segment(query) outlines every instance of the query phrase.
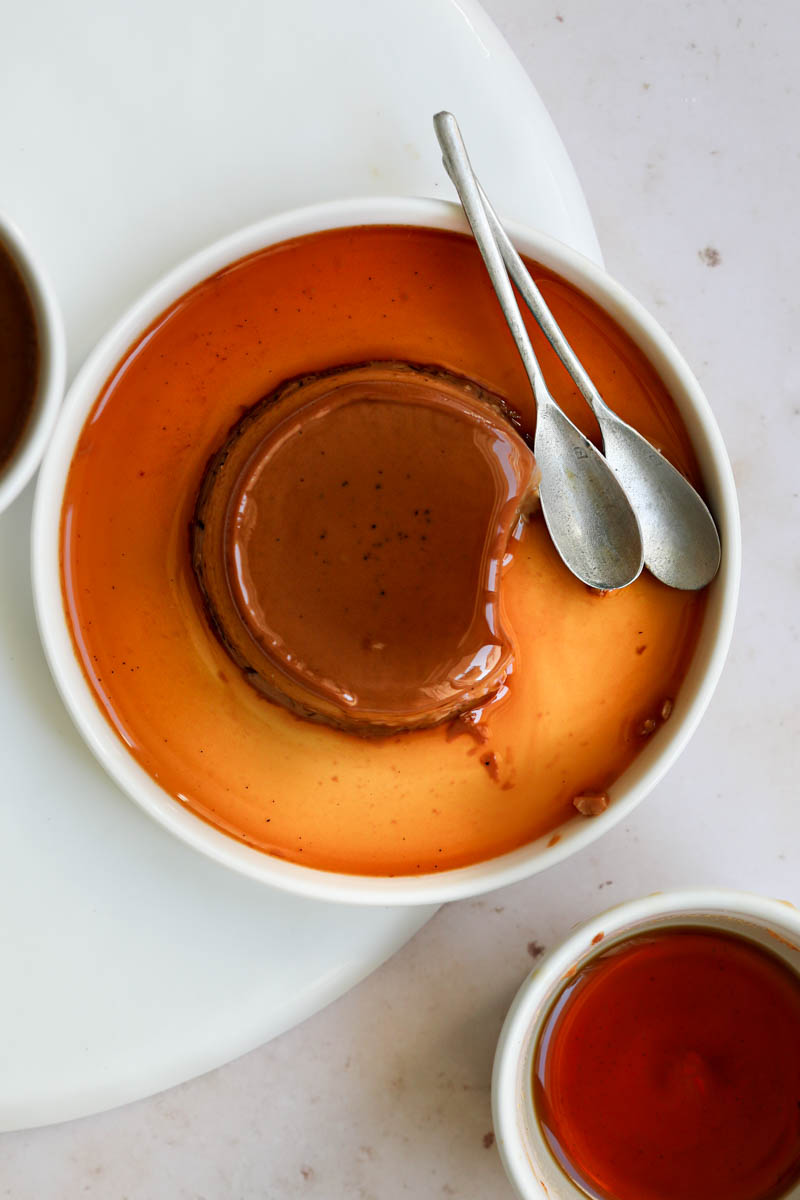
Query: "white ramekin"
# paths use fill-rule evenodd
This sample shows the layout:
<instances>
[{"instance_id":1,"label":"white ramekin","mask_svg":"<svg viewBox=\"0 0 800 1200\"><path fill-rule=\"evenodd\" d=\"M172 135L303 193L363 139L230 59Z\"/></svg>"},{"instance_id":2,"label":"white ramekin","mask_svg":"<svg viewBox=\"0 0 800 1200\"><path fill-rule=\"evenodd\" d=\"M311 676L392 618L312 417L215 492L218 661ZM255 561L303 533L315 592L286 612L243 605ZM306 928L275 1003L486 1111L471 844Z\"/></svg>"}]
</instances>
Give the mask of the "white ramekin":
<instances>
[{"instance_id":1,"label":"white ramekin","mask_svg":"<svg viewBox=\"0 0 800 1200\"><path fill-rule=\"evenodd\" d=\"M133 759L101 713L74 653L62 603L59 567L59 521L67 473L80 430L103 384L128 347L162 311L191 287L233 261L270 244L325 229L368 224L396 224L468 231L459 207L442 201L402 198L371 198L336 201L273 217L234 234L195 255L154 285L122 318L92 352L71 387L40 475L34 510L32 560L35 600L40 632L53 675L69 711L93 752L120 786L153 817L190 845L247 876L306 896L362 904L440 903L507 885L556 863L588 844L628 814L661 779L695 731L717 684L729 645L737 601L740 570L740 526L732 472L714 416L693 374L665 333L640 304L591 261L549 236L509 223L509 231L519 249L575 284L601 305L633 338L657 370L681 412L699 460L709 501L720 528L723 550L721 569L710 588L707 611L698 646L669 721L613 786L612 803L604 814L591 820L577 815L560 828L560 840L553 846L548 835L505 855L464 868L422 876L385 878L326 872L283 861L237 842L199 819L168 795Z\"/></svg>"},{"instance_id":2,"label":"white ramekin","mask_svg":"<svg viewBox=\"0 0 800 1200\"><path fill-rule=\"evenodd\" d=\"M15 224L0 212L0 244L8 251L18 270L32 303L38 336L39 368L37 387L34 403L21 437L10 458L0 469L0 514L12 503L32 477L43 455L55 423L64 390L66 366L66 350L63 323L59 306L52 285L42 264Z\"/></svg>"},{"instance_id":3,"label":"white ramekin","mask_svg":"<svg viewBox=\"0 0 800 1200\"><path fill-rule=\"evenodd\" d=\"M496 1142L506 1173L522 1200L587 1200L586 1193L565 1176L547 1143L535 1114L530 1083L537 1040L552 1004L567 979L591 958L617 942L656 929L672 926L694 926L717 929L745 936L770 950L800 975L800 912L789 903L737 891L702 888L656 894L619 905L579 926L563 941L544 956L519 989L506 1018L497 1047L492 1078L492 1111ZM785 1195L785 1200L800 1198L800 1185Z\"/></svg>"}]
</instances>

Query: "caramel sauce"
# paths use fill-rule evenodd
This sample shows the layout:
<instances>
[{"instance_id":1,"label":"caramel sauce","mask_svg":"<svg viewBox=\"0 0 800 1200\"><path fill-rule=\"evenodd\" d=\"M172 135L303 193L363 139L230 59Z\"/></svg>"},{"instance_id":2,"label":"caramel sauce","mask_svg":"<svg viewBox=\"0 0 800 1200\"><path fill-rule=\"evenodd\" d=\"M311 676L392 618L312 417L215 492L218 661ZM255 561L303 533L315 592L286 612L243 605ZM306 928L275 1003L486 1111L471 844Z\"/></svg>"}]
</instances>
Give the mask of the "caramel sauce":
<instances>
[{"instance_id":1,"label":"caramel sauce","mask_svg":"<svg viewBox=\"0 0 800 1200\"><path fill-rule=\"evenodd\" d=\"M13 454L23 434L34 403L38 377L38 341L35 317L31 301L16 265L5 247L0 242L0 469Z\"/></svg>"},{"instance_id":2,"label":"caramel sauce","mask_svg":"<svg viewBox=\"0 0 800 1200\"><path fill-rule=\"evenodd\" d=\"M513 646L503 623L500 589L522 513L537 503L535 460L499 403L453 375L386 362L325 372L280 387L241 419L206 472L192 526L193 564L216 633L253 686L301 715L367 735L437 724L485 701L503 685L513 660Z\"/></svg>"},{"instance_id":3,"label":"caramel sauce","mask_svg":"<svg viewBox=\"0 0 800 1200\"><path fill-rule=\"evenodd\" d=\"M213 632L194 576L187 534L207 467L243 416L284 381L354 363L385 361L431 363L503 398L529 436L536 420L530 389L474 244L461 234L398 227L364 227L311 235L254 254L199 285L162 315L117 365L84 426L67 480L62 523L62 563L65 604L78 655L100 706L135 758L167 792L217 827L274 855L324 869L370 874L412 874L457 867L514 849L573 817L575 795L608 791L645 743L643 723L657 724L666 697L676 697L699 632L705 598L668 589L647 575L622 592L598 596L574 579L559 560L539 517L527 523L502 586L502 626L513 645L513 674L468 737L450 737L449 725L368 739L302 720L257 693ZM659 378L627 336L588 298L536 264L529 265L549 304L608 401L694 481L700 482L688 436ZM574 421L596 440L598 431L586 406L531 320L529 327L553 393Z\"/></svg>"},{"instance_id":4,"label":"caramel sauce","mask_svg":"<svg viewBox=\"0 0 800 1200\"><path fill-rule=\"evenodd\" d=\"M536 1049L533 1083L536 1109L551 1146L564 1169L589 1195L607 1200L769 1200L785 1195L800 1176L800 978L778 958L747 939L712 930L674 928L630 939L597 956L571 979L550 1012Z\"/></svg>"}]
</instances>

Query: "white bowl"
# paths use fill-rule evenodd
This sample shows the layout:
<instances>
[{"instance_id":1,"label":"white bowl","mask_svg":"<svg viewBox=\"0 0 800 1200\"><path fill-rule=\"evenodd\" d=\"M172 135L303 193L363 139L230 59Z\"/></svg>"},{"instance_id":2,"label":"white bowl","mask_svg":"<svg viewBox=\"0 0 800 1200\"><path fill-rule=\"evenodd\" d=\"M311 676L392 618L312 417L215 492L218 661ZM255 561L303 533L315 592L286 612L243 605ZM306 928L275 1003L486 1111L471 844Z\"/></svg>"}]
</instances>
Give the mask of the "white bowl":
<instances>
[{"instance_id":1,"label":"white bowl","mask_svg":"<svg viewBox=\"0 0 800 1200\"><path fill-rule=\"evenodd\" d=\"M710 504L720 528L723 550L721 570L713 582L699 643L670 720L614 785L614 801L603 815L591 820L578 816L561 827L558 844L549 847L549 834L510 853L471 866L425 876L387 878L333 873L304 867L267 855L232 839L196 817L163 791L130 755L102 715L75 656L62 602L59 566L59 522L65 484L74 448L88 413L111 370L143 330L180 295L226 265L265 246L324 229L367 224L401 224L464 231L468 229L458 206L430 199L372 198L336 201L274 217L236 233L193 256L152 287L111 330L90 355L70 389L38 482L33 525L33 578L38 622L47 657L62 697L89 746L112 776L149 814L187 843L245 875L308 896L354 903L380 904L439 903L507 885L553 864L591 842L628 814L662 778L698 725L719 678L730 641L738 593L740 566L740 529L733 478L727 455L710 407L684 360L655 321L628 293L588 259L546 235L510 223L508 229L519 249L575 284L607 310L642 349L664 381L680 411L697 454Z\"/></svg>"},{"instance_id":2,"label":"white bowl","mask_svg":"<svg viewBox=\"0 0 800 1200\"><path fill-rule=\"evenodd\" d=\"M615 907L579 926L565 940L547 953L521 986L511 1006L500 1035L494 1063L492 1083L493 1126L500 1156L507 1174L522 1200L587 1200L586 1192L572 1183L560 1167L549 1146L534 1112L530 1082L539 1034L566 976L581 968L588 959L619 940L669 926L697 926L742 935L770 950L800 976L800 912L789 903L731 890L699 888L653 895ZM784 1195L783 1200L800 1197L800 1184Z\"/></svg>"},{"instance_id":3,"label":"white bowl","mask_svg":"<svg viewBox=\"0 0 800 1200\"><path fill-rule=\"evenodd\" d=\"M0 470L0 514L12 503L32 477L43 455L56 420L64 390L66 366L66 348L62 317L53 287L41 262L10 218L0 212L0 243L9 253L19 272L32 303L38 336L39 369L36 393L31 411L21 437L11 456Z\"/></svg>"}]
</instances>

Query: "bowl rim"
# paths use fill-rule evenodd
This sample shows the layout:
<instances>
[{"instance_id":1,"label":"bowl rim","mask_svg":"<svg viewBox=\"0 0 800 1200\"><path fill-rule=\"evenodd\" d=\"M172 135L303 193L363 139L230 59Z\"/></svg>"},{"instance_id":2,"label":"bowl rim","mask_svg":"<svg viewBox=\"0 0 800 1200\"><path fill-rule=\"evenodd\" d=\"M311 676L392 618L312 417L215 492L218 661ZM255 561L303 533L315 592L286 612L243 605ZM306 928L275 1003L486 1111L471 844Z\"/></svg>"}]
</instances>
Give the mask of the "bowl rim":
<instances>
[{"instance_id":1,"label":"bowl rim","mask_svg":"<svg viewBox=\"0 0 800 1200\"><path fill-rule=\"evenodd\" d=\"M55 425L64 391L66 375L66 340L62 315L53 285L43 263L17 225L8 215L0 211L0 244L7 250L18 270L28 293L33 308L39 342L38 378L33 406L19 441L8 460L0 470L0 513L10 506L31 479L45 452L50 435Z\"/></svg>"},{"instance_id":2,"label":"bowl rim","mask_svg":"<svg viewBox=\"0 0 800 1200\"><path fill-rule=\"evenodd\" d=\"M461 207L442 200L389 196L337 200L277 214L239 230L206 247L167 272L139 297L96 345L71 384L39 476L32 521L32 572L36 617L48 664L66 707L87 744L114 781L152 817L186 843L242 875L312 898L360 904L433 904L474 895L510 884L552 865L587 845L626 816L655 787L686 745L706 709L721 674L731 638L738 595L741 557L739 516L732 471L712 410L684 359L651 315L598 265L558 240L509 220L506 227L520 250L572 281L600 303L631 334L666 381L689 428L722 533L724 560L712 587L717 598L714 613L709 602L701 637L705 652L698 647L671 720L624 774L629 784L600 817L571 819L551 846L547 835L509 853L439 874L387 877L338 873L297 865L254 849L204 822L165 793L134 759L102 713L75 656L61 594L59 536L63 492L76 441L97 395L128 347L173 301L220 269L261 248L312 232L363 225L411 225L469 233Z\"/></svg>"},{"instance_id":3,"label":"bowl rim","mask_svg":"<svg viewBox=\"0 0 800 1200\"><path fill-rule=\"evenodd\" d=\"M493 1125L499 1154L507 1175L521 1200L543 1200L556 1178L563 1200L586 1200L586 1192L569 1180L542 1138L540 1152L553 1176L541 1181L522 1132L523 1116L530 1106L520 1094L521 1066L527 1065L531 1031L549 1008L554 989L565 980L578 962L588 957L595 945L600 953L604 941L630 930L633 937L659 926L665 918L700 918L690 923L711 928L718 927L714 917L753 928L784 940L775 928L792 938L791 948L798 956L797 964L787 964L800 976L800 911L790 902L732 889L698 885L653 894L618 904L577 924L542 957L520 986L512 1002L499 1035L492 1071L491 1096Z\"/></svg>"}]
</instances>

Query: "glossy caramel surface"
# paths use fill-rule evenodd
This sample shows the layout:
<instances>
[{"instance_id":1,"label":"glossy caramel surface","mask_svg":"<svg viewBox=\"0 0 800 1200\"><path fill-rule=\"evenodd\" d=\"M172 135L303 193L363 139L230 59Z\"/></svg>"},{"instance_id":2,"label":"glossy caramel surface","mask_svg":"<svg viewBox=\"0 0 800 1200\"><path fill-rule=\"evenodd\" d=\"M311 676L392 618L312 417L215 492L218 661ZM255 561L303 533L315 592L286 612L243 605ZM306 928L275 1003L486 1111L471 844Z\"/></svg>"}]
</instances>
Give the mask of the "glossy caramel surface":
<instances>
[{"instance_id":1,"label":"glossy caramel surface","mask_svg":"<svg viewBox=\"0 0 800 1200\"><path fill-rule=\"evenodd\" d=\"M535 503L535 458L498 402L457 376L396 363L375 363L303 377L268 395L237 423L205 474L192 526L193 564L213 628L252 685L298 714L369 736L439 723L486 699L501 687L513 663L513 649L501 609L501 584L512 558L512 535L519 532L521 515Z\"/></svg>"},{"instance_id":2,"label":"glossy caramel surface","mask_svg":"<svg viewBox=\"0 0 800 1200\"><path fill-rule=\"evenodd\" d=\"M787 964L748 939L713 929L678 927L640 935L597 956L573 977L555 1002L537 1045L533 1081L536 1109L548 1139L561 1164L588 1195L606 1200L774 1200L788 1194L800 1175L800 978Z\"/></svg>"},{"instance_id":3,"label":"glossy caramel surface","mask_svg":"<svg viewBox=\"0 0 800 1200\"><path fill-rule=\"evenodd\" d=\"M501 395L530 432L535 419L528 385L474 244L460 235L419 229L367 227L308 236L248 257L195 288L163 315L114 370L81 434L68 478L62 521L62 560L65 603L79 657L101 708L139 762L168 793L217 827L272 854L319 868L369 874L413 874L465 865L518 847L572 816L576 793L609 789L644 744L643 723L658 724L664 700L676 696L700 626L704 597L669 590L647 575L619 594L594 595L566 571L537 518L527 526L503 585L504 618L516 646L507 694L487 715L481 740L443 726L372 740L302 721L249 687L209 626L190 562L189 529L206 466L245 411L286 379L348 363L390 359L434 364ZM608 401L698 483L691 447L676 410L649 364L611 319L570 286L533 264L533 273L555 315ZM553 393L575 422L595 437L594 420L536 329L530 329Z\"/></svg>"}]
</instances>

